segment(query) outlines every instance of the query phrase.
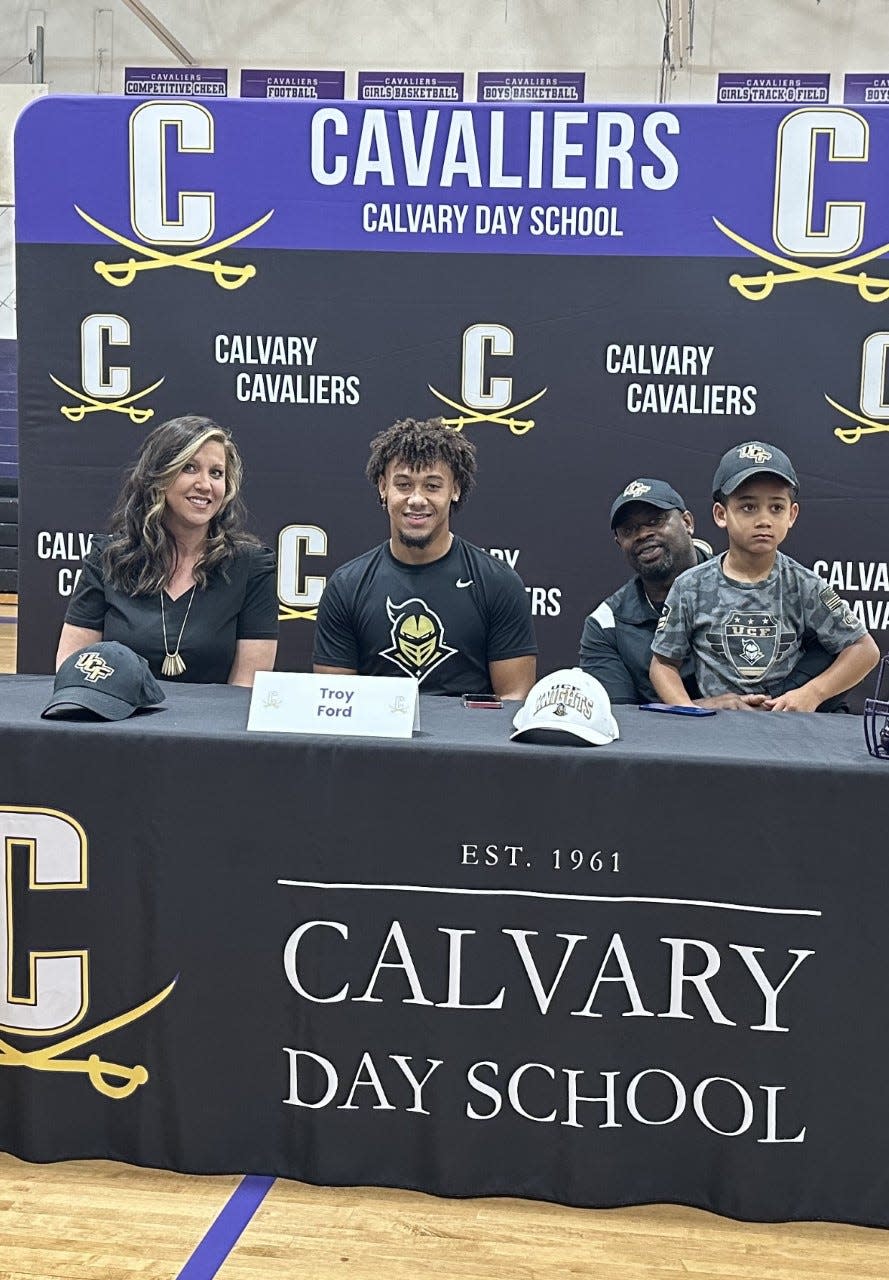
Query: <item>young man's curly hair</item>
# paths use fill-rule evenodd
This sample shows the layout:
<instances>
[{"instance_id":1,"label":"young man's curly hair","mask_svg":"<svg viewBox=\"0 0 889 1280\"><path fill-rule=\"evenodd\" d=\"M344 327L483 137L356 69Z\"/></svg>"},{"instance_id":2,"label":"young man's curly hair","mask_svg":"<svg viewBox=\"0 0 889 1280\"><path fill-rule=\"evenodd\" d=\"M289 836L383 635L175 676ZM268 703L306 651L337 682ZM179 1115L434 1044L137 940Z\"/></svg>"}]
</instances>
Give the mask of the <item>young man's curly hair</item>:
<instances>
[{"instance_id":1,"label":"young man's curly hair","mask_svg":"<svg viewBox=\"0 0 889 1280\"><path fill-rule=\"evenodd\" d=\"M477 468L475 445L459 432L445 425L441 418L420 421L409 418L398 422L371 440L371 450L366 469L366 475L376 490L390 462L397 460L413 471L429 468L441 461L450 468L461 495L453 504L453 511L460 508L474 486Z\"/></svg>"}]
</instances>

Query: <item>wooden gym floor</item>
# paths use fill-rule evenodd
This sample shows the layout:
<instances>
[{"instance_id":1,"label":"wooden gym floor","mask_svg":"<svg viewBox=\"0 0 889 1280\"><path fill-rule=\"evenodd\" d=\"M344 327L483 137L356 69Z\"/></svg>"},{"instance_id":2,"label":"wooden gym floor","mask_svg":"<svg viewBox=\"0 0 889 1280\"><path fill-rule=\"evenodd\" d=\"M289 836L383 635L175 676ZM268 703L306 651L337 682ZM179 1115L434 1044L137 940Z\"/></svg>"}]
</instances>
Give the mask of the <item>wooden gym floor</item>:
<instances>
[{"instance_id":1,"label":"wooden gym floor","mask_svg":"<svg viewBox=\"0 0 889 1280\"><path fill-rule=\"evenodd\" d=\"M813 1223L770 1225L738 1223L696 1210L667 1206L587 1211L513 1199L443 1200L417 1193L366 1188L320 1188L278 1179L215 1274L224 1280L405 1280L656 1280L885 1280L889 1274L889 1237L882 1230ZM196 1177L105 1162L68 1162L38 1167L0 1154L0 1280L177 1280L239 1180L231 1177ZM194 1264L188 1267L188 1280L209 1280L215 1271Z\"/></svg>"},{"instance_id":2,"label":"wooden gym floor","mask_svg":"<svg viewBox=\"0 0 889 1280\"><path fill-rule=\"evenodd\" d=\"M17 596L0 593L0 673L7 673L15 671L16 645L16 629L15 620L17 616ZM0 1258L0 1267L2 1267L2 1258Z\"/></svg>"},{"instance_id":3,"label":"wooden gym floor","mask_svg":"<svg viewBox=\"0 0 889 1280\"><path fill-rule=\"evenodd\" d=\"M332 1280L544 1280L775 1280L889 1280L889 1232L834 1224L806 1223L770 1225L739 1223L697 1210L665 1205L611 1210L583 1210L510 1199L446 1200L411 1192L364 1188L320 1188L282 1179L275 1181L229 1252L214 1259L200 1245L241 1180L235 1177L197 1177L101 1161L33 1165L0 1153L0 1280L212 1280ZM16 598L0 595L0 673L15 669L15 626Z\"/></svg>"}]
</instances>

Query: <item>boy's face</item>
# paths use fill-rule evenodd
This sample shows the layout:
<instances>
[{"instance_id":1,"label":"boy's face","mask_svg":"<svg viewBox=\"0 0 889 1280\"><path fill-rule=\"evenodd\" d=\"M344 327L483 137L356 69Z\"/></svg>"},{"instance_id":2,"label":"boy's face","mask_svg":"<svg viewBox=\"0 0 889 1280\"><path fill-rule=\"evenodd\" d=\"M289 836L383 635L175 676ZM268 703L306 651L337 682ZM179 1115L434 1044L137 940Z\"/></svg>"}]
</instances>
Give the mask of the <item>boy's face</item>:
<instances>
[{"instance_id":1,"label":"boy's face","mask_svg":"<svg viewBox=\"0 0 889 1280\"><path fill-rule=\"evenodd\" d=\"M792 488L779 477L766 474L745 482L726 499L725 505L715 502L712 515L716 524L727 531L731 547L755 556L773 555L784 540L797 517L799 510L798 504L794 501Z\"/></svg>"}]
</instances>

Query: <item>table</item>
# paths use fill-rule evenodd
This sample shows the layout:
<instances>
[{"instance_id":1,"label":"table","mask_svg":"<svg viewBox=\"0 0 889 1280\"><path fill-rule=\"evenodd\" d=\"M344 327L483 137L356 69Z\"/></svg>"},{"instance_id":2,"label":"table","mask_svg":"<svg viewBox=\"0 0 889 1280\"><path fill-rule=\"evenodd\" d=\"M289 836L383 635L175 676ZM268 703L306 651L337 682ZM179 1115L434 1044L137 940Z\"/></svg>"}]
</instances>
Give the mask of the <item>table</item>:
<instances>
[{"instance_id":1,"label":"table","mask_svg":"<svg viewBox=\"0 0 889 1280\"><path fill-rule=\"evenodd\" d=\"M816 1218L889 1226L886 954L889 877L882 805L889 794L889 764L868 758L858 717L725 713L698 721L616 708L622 738L602 748L509 743L511 709L469 711L450 699L422 699L422 731L408 742L245 733L249 694L237 688L169 687L166 708L115 724L39 720L51 679L0 677L0 826L5 854L0 955L7 970L0 1022L0 1148L29 1160L99 1157L195 1172L259 1172L324 1184L402 1186L452 1196L508 1194L594 1207L674 1201L760 1221Z\"/></svg>"}]
</instances>

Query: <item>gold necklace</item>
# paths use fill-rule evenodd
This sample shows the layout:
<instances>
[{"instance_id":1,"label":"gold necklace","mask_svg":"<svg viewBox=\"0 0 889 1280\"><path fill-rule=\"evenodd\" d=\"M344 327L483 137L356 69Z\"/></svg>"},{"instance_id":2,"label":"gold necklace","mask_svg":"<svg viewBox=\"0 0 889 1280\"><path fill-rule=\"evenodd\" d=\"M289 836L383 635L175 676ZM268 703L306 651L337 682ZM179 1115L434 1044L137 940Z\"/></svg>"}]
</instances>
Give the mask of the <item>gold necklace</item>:
<instances>
[{"instance_id":1,"label":"gold necklace","mask_svg":"<svg viewBox=\"0 0 889 1280\"><path fill-rule=\"evenodd\" d=\"M180 646L194 596L197 583L192 586L189 600L174 652L169 652L165 620L164 599L164 591L162 588L160 595L163 637L165 657L161 666L161 673L165 676L179 676L185 673L186 665L180 654Z\"/></svg>"},{"instance_id":2,"label":"gold necklace","mask_svg":"<svg viewBox=\"0 0 889 1280\"><path fill-rule=\"evenodd\" d=\"M643 587L643 593L645 596L647 602L653 611L659 614L663 613L663 605L658 606L653 603L648 594Z\"/></svg>"}]
</instances>

